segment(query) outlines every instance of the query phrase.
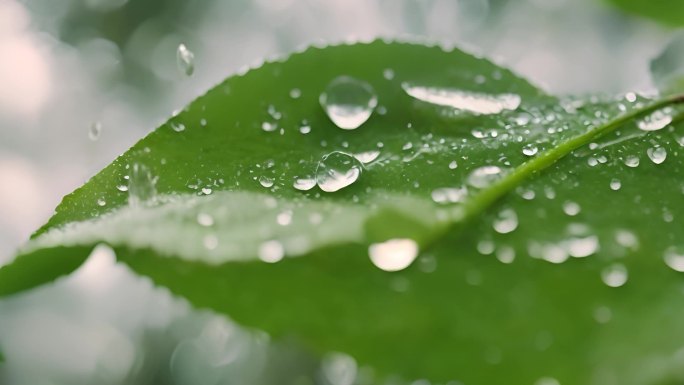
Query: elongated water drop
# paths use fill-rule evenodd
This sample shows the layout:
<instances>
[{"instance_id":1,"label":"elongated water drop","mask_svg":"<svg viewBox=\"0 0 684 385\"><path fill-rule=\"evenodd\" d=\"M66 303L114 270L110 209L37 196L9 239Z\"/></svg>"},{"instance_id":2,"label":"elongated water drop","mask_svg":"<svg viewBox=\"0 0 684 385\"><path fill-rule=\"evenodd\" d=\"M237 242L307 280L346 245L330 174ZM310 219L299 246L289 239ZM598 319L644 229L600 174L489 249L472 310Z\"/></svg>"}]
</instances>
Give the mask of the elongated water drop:
<instances>
[{"instance_id":1,"label":"elongated water drop","mask_svg":"<svg viewBox=\"0 0 684 385\"><path fill-rule=\"evenodd\" d=\"M374 90L371 85L366 82L347 76L340 76L331 81L319 98L320 103L333 123L341 129L352 130L359 127L369 119L377 105L377 98Z\"/></svg>"},{"instance_id":2,"label":"elongated water drop","mask_svg":"<svg viewBox=\"0 0 684 385\"><path fill-rule=\"evenodd\" d=\"M177 65L179 70L187 76L191 76L194 72L194 53L187 48L184 44L180 44L177 49L176 58L177 56Z\"/></svg>"},{"instance_id":3,"label":"elongated water drop","mask_svg":"<svg viewBox=\"0 0 684 385\"><path fill-rule=\"evenodd\" d=\"M654 164L659 164L663 163L666 159L667 156L667 152L665 148L661 147L652 147L647 150L647 154L648 156Z\"/></svg>"},{"instance_id":4,"label":"elongated water drop","mask_svg":"<svg viewBox=\"0 0 684 385\"><path fill-rule=\"evenodd\" d=\"M303 191L307 191L311 189L316 185L316 181L314 178L310 177L306 177L302 178L296 178L293 184L293 187L298 190Z\"/></svg>"},{"instance_id":5,"label":"elongated water drop","mask_svg":"<svg viewBox=\"0 0 684 385\"><path fill-rule=\"evenodd\" d=\"M408 267L416 258L418 254L418 246L416 242L410 239L404 238L398 238L379 243L372 244L369 248L369 256L374 265L383 270L391 272L402 270Z\"/></svg>"},{"instance_id":6,"label":"elongated water drop","mask_svg":"<svg viewBox=\"0 0 684 385\"><path fill-rule=\"evenodd\" d=\"M340 151L335 151L324 156L319 162L316 171L316 183L324 192L334 192L350 185L356 181L361 174L363 167L361 163L358 159L351 155Z\"/></svg>"},{"instance_id":7,"label":"elongated water drop","mask_svg":"<svg viewBox=\"0 0 684 385\"><path fill-rule=\"evenodd\" d=\"M518 108L521 102L521 96L513 94L485 94L468 91L440 88L416 86L403 82L402 86L405 92L410 96L416 99L429 103L483 115L500 113L505 110L514 110Z\"/></svg>"}]
</instances>

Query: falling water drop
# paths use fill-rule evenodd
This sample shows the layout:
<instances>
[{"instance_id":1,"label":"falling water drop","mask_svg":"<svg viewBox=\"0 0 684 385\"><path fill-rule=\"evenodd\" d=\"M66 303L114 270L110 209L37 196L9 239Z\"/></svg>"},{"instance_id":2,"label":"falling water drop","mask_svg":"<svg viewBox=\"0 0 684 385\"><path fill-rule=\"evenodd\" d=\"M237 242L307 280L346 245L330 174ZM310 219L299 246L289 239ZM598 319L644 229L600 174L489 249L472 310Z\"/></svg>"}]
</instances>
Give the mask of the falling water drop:
<instances>
[{"instance_id":1,"label":"falling water drop","mask_svg":"<svg viewBox=\"0 0 684 385\"><path fill-rule=\"evenodd\" d=\"M377 105L377 98L374 90L371 85L366 82L347 76L340 76L331 81L319 98L320 103L333 123L341 129L352 130L359 127L369 119Z\"/></svg>"},{"instance_id":2,"label":"falling water drop","mask_svg":"<svg viewBox=\"0 0 684 385\"><path fill-rule=\"evenodd\" d=\"M647 154L648 156L654 164L659 164L663 163L666 159L667 156L667 152L665 148L661 147L652 147L647 150Z\"/></svg>"},{"instance_id":3,"label":"falling water drop","mask_svg":"<svg viewBox=\"0 0 684 385\"><path fill-rule=\"evenodd\" d=\"M92 141L96 141L99 139L102 129L102 124L98 121L94 122L93 122L89 130L88 135L90 140Z\"/></svg>"},{"instance_id":4,"label":"falling water drop","mask_svg":"<svg viewBox=\"0 0 684 385\"><path fill-rule=\"evenodd\" d=\"M191 76L194 71L194 53L187 48L184 44L180 44L177 49L176 56L178 69L187 76Z\"/></svg>"},{"instance_id":5,"label":"falling water drop","mask_svg":"<svg viewBox=\"0 0 684 385\"><path fill-rule=\"evenodd\" d=\"M316 171L316 183L324 192L334 192L353 184L359 177L363 169L361 162L352 155L339 151L335 151L324 156L319 162Z\"/></svg>"},{"instance_id":6,"label":"falling water drop","mask_svg":"<svg viewBox=\"0 0 684 385\"><path fill-rule=\"evenodd\" d=\"M391 272L402 270L408 267L416 258L418 254L418 246L416 242L410 239L404 238L398 238L379 243L372 244L369 248L369 256L374 265L383 270Z\"/></svg>"}]
</instances>

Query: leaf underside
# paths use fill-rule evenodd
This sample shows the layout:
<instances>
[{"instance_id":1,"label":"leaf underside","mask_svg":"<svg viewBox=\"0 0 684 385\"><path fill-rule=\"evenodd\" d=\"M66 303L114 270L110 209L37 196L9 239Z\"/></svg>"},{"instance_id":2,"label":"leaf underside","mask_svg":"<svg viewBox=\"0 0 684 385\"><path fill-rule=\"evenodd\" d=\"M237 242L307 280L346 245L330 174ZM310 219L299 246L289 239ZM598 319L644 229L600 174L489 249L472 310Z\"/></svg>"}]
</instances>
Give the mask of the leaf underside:
<instances>
[{"instance_id":1,"label":"leaf underside","mask_svg":"<svg viewBox=\"0 0 684 385\"><path fill-rule=\"evenodd\" d=\"M467 222L459 222L458 204L436 204L430 195L437 189L462 187L472 171L486 164L512 170L530 158L521 150L535 146L540 154L642 102L558 100L492 63L453 49L380 42L311 49L226 80L130 149L74 193L68 195L14 263L0 269L0 296L20 291L71 272L94 245L104 241L114 249L119 260L200 307L222 312L244 325L261 329L276 337L288 336L322 353L331 350L347 352L382 375L399 375L407 379L458 380L466 384L531 383L542 377L553 377L563 384L676 384L684 378L677 352L684 344L681 277L663 262L664 253L681 241L684 164L680 136L674 126L646 133L628 124L591 146L577 150ZM342 74L370 83L385 114L376 111L362 127L349 132L336 127L321 108L318 98L329 82ZM358 153L375 150L381 153L351 186L334 193L295 190L293 180L313 174L320 159L332 151ZM492 115L469 114L417 100L405 94L402 83L490 95L517 94L522 102L516 110ZM375 267L368 258L369 243L409 236L425 247L420 257L405 270L389 273ZM143 165L157 178L155 199L137 208L128 204L128 192L120 191L135 165ZM274 239L285 248L286 258L272 265L257 259L261 245ZM514 211L517 227L505 234L493 230L502 212ZM604 282L611 271L628 273L625 285L611 288ZM661 165L649 160L653 148L664 148L668 156ZM261 130L264 121L278 126L272 133ZM197 223L205 213L213 218L210 225ZM262 176L274 180L268 189L258 181ZM625 165L633 156L639 159L638 168ZM277 218L285 212L291 222L285 225ZM301 134L301 125L311 126L311 133ZM291 97L293 88L301 91L301 97Z\"/></svg>"}]
</instances>

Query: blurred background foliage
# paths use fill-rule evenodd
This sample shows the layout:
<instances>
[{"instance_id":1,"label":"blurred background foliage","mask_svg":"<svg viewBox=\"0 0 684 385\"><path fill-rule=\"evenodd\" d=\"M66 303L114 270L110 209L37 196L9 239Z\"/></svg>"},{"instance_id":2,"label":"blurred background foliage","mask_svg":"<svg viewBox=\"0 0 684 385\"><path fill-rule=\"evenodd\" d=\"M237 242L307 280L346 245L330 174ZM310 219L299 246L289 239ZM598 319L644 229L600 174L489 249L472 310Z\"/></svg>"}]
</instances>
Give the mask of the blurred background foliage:
<instances>
[{"instance_id":1,"label":"blurred background foliage","mask_svg":"<svg viewBox=\"0 0 684 385\"><path fill-rule=\"evenodd\" d=\"M491 58L553 93L620 93L629 91L654 92L653 83L648 74L648 65L684 22L684 2L677 0L322 0L2 0L0 8L0 144L0 264L8 261L17 247L48 218L59 200L176 111L236 70L308 45L379 37L425 39L459 47ZM48 287L0 302L0 347L7 361L0 365L0 384L119 384L144 383L219 384L230 378L250 378L265 365L293 366L287 360L295 360L303 372L319 370L307 352L287 351L282 361L264 361L262 337L241 331L224 318L191 309L188 305L117 264L107 250L100 250L75 274ZM251 365L204 368L208 358L223 355L231 337L252 348L244 350ZM176 68L176 48L183 42L196 54L195 74L188 78ZM94 124L102 127L95 141L88 134ZM262 383L278 383L278 379L261 379Z\"/></svg>"}]
</instances>

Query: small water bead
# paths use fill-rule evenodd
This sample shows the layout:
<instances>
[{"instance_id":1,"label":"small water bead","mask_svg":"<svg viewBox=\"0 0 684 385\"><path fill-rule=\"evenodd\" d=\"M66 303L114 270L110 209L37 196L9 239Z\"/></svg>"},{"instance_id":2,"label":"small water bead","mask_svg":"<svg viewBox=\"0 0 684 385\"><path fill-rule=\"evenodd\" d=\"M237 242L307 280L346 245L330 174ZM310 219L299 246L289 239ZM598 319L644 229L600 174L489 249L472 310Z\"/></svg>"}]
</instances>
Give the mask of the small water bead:
<instances>
[{"instance_id":1,"label":"small water bead","mask_svg":"<svg viewBox=\"0 0 684 385\"><path fill-rule=\"evenodd\" d=\"M180 44L177 49L176 56L177 62L177 66L180 71L187 76L191 76L194 72L194 53L187 48L185 44Z\"/></svg>"},{"instance_id":2,"label":"small water bead","mask_svg":"<svg viewBox=\"0 0 684 385\"><path fill-rule=\"evenodd\" d=\"M282 245L279 241L275 240L264 241L259 247L258 254L259 259L265 262L270 263L275 263L283 259L284 255L284 249Z\"/></svg>"},{"instance_id":3,"label":"small water bead","mask_svg":"<svg viewBox=\"0 0 684 385\"><path fill-rule=\"evenodd\" d=\"M537 154L538 152L538 148L536 145L532 144L528 144L524 146L522 151L524 155L529 156L533 156Z\"/></svg>"},{"instance_id":4,"label":"small water bead","mask_svg":"<svg viewBox=\"0 0 684 385\"><path fill-rule=\"evenodd\" d=\"M292 99L297 99L301 97L301 90L297 88L294 88L290 90L289 95Z\"/></svg>"},{"instance_id":5,"label":"small water bead","mask_svg":"<svg viewBox=\"0 0 684 385\"><path fill-rule=\"evenodd\" d=\"M390 272L399 271L404 269L411 265L418 255L419 248L416 242L411 239L405 238L398 238L389 240L384 242L372 244L368 250L370 258L374 265L382 270Z\"/></svg>"},{"instance_id":6,"label":"small water bead","mask_svg":"<svg viewBox=\"0 0 684 385\"><path fill-rule=\"evenodd\" d=\"M358 179L362 172L363 168L361 162L352 155L339 151L335 151L324 156L319 162L316 171L316 182L320 189L326 192L335 192L352 184Z\"/></svg>"},{"instance_id":7,"label":"small water bead","mask_svg":"<svg viewBox=\"0 0 684 385\"><path fill-rule=\"evenodd\" d=\"M575 216L579 214L581 210L581 208L579 204L575 202L570 201L566 201L563 205L563 210L565 214L571 216Z\"/></svg>"},{"instance_id":8,"label":"small water bead","mask_svg":"<svg viewBox=\"0 0 684 385\"><path fill-rule=\"evenodd\" d=\"M493 95L459 90L429 87L415 86L403 82L402 87L407 94L416 99L429 103L483 115L500 113L505 110L514 110L518 108L521 102L520 96L515 94L497 94Z\"/></svg>"},{"instance_id":9,"label":"small water bead","mask_svg":"<svg viewBox=\"0 0 684 385\"><path fill-rule=\"evenodd\" d=\"M316 180L313 178L305 177L307 178L298 178L294 180L293 187L296 189L302 191L306 191L311 190L315 185L316 187Z\"/></svg>"},{"instance_id":10,"label":"small water bead","mask_svg":"<svg viewBox=\"0 0 684 385\"><path fill-rule=\"evenodd\" d=\"M665 250L664 255L664 260L667 265L672 269L678 272L684 272L684 246L671 246Z\"/></svg>"},{"instance_id":11,"label":"small water bead","mask_svg":"<svg viewBox=\"0 0 684 385\"><path fill-rule=\"evenodd\" d=\"M258 180L259 180L259 182L263 187L268 188L272 187L274 184L274 179L266 176L260 176Z\"/></svg>"},{"instance_id":12,"label":"small water bead","mask_svg":"<svg viewBox=\"0 0 684 385\"><path fill-rule=\"evenodd\" d=\"M121 184L123 185L117 185L116 187L118 191L122 192L126 192L128 191L128 187L129 186Z\"/></svg>"},{"instance_id":13,"label":"small water bead","mask_svg":"<svg viewBox=\"0 0 684 385\"><path fill-rule=\"evenodd\" d=\"M435 271L437 267L437 260L435 256L433 255L424 255L418 259L418 265L420 270L425 273L430 273Z\"/></svg>"},{"instance_id":14,"label":"small water bead","mask_svg":"<svg viewBox=\"0 0 684 385\"><path fill-rule=\"evenodd\" d=\"M595 253L599 250L599 238L595 235L591 235L584 237L573 237L568 239L564 242L564 246L570 256L577 258L582 258L587 257Z\"/></svg>"},{"instance_id":15,"label":"small water bead","mask_svg":"<svg viewBox=\"0 0 684 385\"><path fill-rule=\"evenodd\" d=\"M262 130L266 132L274 132L278 127L276 123L267 122L263 122L261 126Z\"/></svg>"},{"instance_id":16,"label":"small water bead","mask_svg":"<svg viewBox=\"0 0 684 385\"><path fill-rule=\"evenodd\" d=\"M209 227L214 225L214 218L209 214L203 213L199 213L197 216L197 220L198 224L205 227Z\"/></svg>"},{"instance_id":17,"label":"small water bead","mask_svg":"<svg viewBox=\"0 0 684 385\"><path fill-rule=\"evenodd\" d=\"M439 188L432 191L431 196L432 200L437 203L454 203L463 202L468 195L468 189L461 187L463 188Z\"/></svg>"},{"instance_id":18,"label":"small water bead","mask_svg":"<svg viewBox=\"0 0 684 385\"><path fill-rule=\"evenodd\" d=\"M450 162L448 166L450 170L451 168L452 170L457 168L458 166L458 164L456 160L454 160Z\"/></svg>"},{"instance_id":19,"label":"small water bead","mask_svg":"<svg viewBox=\"0 0 684 385\"><path fill-rule=\"evenodd\" d=\"M500 246L496 251L496 258L501 262L505 264L509 264L513 262L515 259L515 250L513 247L507 246Z\"/></svg>"},{"instance_id":20,"label":"small water bead","mask_svg":"<svg viewBox=\"0 0 684 385\"><path fill-rule=\"evenodd\" d=\"M593 157L589 157L587 160L587 164L591 167L598 165L598 161L597 159Z\"/></svg>"},{"instance_id":21,"label":"small water bead","mask_svg":"<svg viewBox=\"0 0 684 385\"><path fill-rule=\"evenodd\" d=\"M307 134L311 132L311 126L307 124L302 124L299 128L299 132L302 134Z\"/></svg>"},{"instance_id":22,"label":"small water bead","mask_svg":"<svg viewBox=\"0 0 684 385\"><path fill-rule=\"evenodd\" d=\"M622 185L621 186L621 182L619 179L613 178L610 182L610 186L611 190L616 191L620 189Z\"/></svg>"},{"instance_id":23,"label":"small water bead","mask_svg":"<svg viewBox=\"0 0 684 385\"><path fill-rule=\"evenodd\" d=\"M292 210L287 210L278 214L276 218L276 222L280 225L283 226L287 226L291 224L292 220L293 214Z\"/></svg>"},{"instance_id":24,"label":"small water bead","mask_svg":"<svg viewBox=\"0 0 684 385\"><path fill-rule=\"evenodd\" d=\"M88 134L89 138L92 141L96 141L99 139L102 129L102 124L98 121L97 121L91 124Z\"/></svg>"},{"instance_id":25,"label":"small water bead","mask_svg":"<svg viewBox=\"0 0 684 385\"><path fill-rule=\"evenodd\" d=\"M543 378L539 378L534 384L535 385L560 385L560 382L556 379L552 377L541 377Z\"/></svg>"},{"instance_id":26,"label":"small water bead","mask_svg":"<svg viewBox=\"0 0 684 385\"><path fill-rule=\"evenodd\" d=\"M486 239L479 241L477 245L477 251L481 254L486 255L490 255L495 251L496 247L495 243L492 240Z\"/></svg>"},{"instance_id":27,"label":"small water bead","mask_svg":"<svg viewBox=\"0 0 684 385\"><path fill-rule=\"evenodd\" d=\"M270 105L267 107L267 111L270 116L275 120L280 120L282 117L282 113L279 112L274 105Z\"/></svg>"},{"instance_id":28,"label":"small water bead","mask_svg":"<svg viewBox=\"0 0 684 385\"><path fill-rule=\"evenodd\" d=\"M615 233L615 241L621 246L628 249L635 250L639 249L639 240L636 234L629 230L622 229L618 229Z\"/></svg>"},{"instance_id":29,"label":"small water bead","mask_svg":"<svg viewBox=\"0 0 684 385\"><path fill-rule=\"evenodd\" d=\"M395 75L394 70L390 68L386 68L388 69L383 70L383 77L387 80L393 80Z\"/></svg>"},{"instance_id":30,"label":"small water bead","mask_svg":"<svg viewBox=\"0 0 684 385\"><path fill-rule=\"evenodd\" d=\"M331 385L354 385L357 375L358 369L356 361L350 356L342 353L333 352L325 355L321 362L321 371L325 379L325 383Z\"/></svg>"},{"instance_id":31,"label":"small water bead","mask_svg":"<svg viewBox=\"0 0 684 385\"><path fill-rule=\"evenodd\" d=\"M561 245L556 244L552 243L539 243L535 241L529 241L527 247L529 255L535 258L542 259L555 264L559 264L564 262L568 260L569 255L565 248Z\"/></svg>"},{"instance_id":32,"label":"small water bead","mask_svg":"<svg viewBox=\"0 0 684 385\"><path fill-rule=\"evenodd\" d=\"M203 119L200 119L200 124L202 127L206 127L207 125L207 120L205 118L201 118Z\"/></svg>"},{"instance_id":33,"label":"small water bead","mask_svg":"<svg viewBox=\"0 0 684 385\"><path fill-rule=\"evenodd\" d=\"M640 163L640 161L639 157L633 155L629 155L625 157L623 162L624 162L625 165L632 168L638 167Z\"/></svg>"},{"instance_id":34,"label":"small water bead","mask_svg":"<svg viewBox=\"0 0 684 385\"><path fill-rule=\"evenodd\" d=\"M518 226L518 219L517 215L515 211L511 209L503 209L497 216L493 222L493 227L495 231L501 234L506 234L514 231Z\"/></svg>"},{"instance_id":35,"label":"small water bead","mask_svg":"<svg viewBox=\"0 0 684 385\"><path fill-rule=\"evenodd\" d=\"M185 130L186 128L184 124L177 122L172 122L171 121L170 126L175 132L181 132Z\"/></svg>"},{"instance_id":36,"label":"small water bead","mask_svg":"<svg viewBox=\"0 0 684 385\"><path fill-rule=\"evenodd\" d=\"M360 161L361 163L366 164L370 163L377 159L380 154L380 151L376 150L369 150L371 151L367 151L359 153L354 154L354 157Z\"/></svg>"},{"instance_id":37,"label":"small water bead","mask_svg":"<svg viewBox=\"0 0 684 385\"><path fill-rule=\"evenodd\" d=\"M201 193L205 195L211 195L213 191L211 188L205 187L201 189Z\"/></svg>"},{"instance_id":38,"label":"small water bead","mask_svg":"<svg viewBox=\"0 0 684 385\"><path fill-rule=\"evenodd\" d=\"M661 147L652 147L647 150L647 154L651 161L656 165L661 164L665 161L667 156L667 152L665 148Z\"/></svg>"},{"instance_id":39,"label":"small water bead","mask_svg":"<svg viewBox=\"0 0 684 385\"><path fill-rule=\"evenodd\" d=\"M615 263L602 270L601 274L601 278L604 283L605 284L610 287L614 287L614 288L623 286L628 280L628 270L623 264Z\"/></svg>"},{"instance_id":40,"label":"small water bead","mask_svg":"<svg viewBox=\"0 0 684 385\"><path fill-rule=\"evenodd\" d=\"M98 199L97 200L97 204L102 207L106 205L106 200L104 198L100 198Z\"/></svg>"},{"instance_id":41,"label":"small water bead","mask_svg":"<svg viewBox=\"0 0 684 385\"><path fill-rule=\"evenodd\" d=\"M408 150L412 148L413 146L414 145L410 142L405 143L402 147L402 150Z\"/></svg>"},{"instance_id":42,"label":"small water bead","mask_svg":"<svg viewBox=\"0 0 684 385\"><path fill-rule=\"evenodd\" d=\"M501 178L503 173L503 170L497 166L485 166L474 169L468 176L467 179L468 184L476 188L486 188Z\"/></svg>"},{"instance_id":43,"label":"small water bead","mask_svg":"<svg viewBox=\"0 0 684 385\"><path fill-rule=\"evenodd\" d=\"M629 92L625 94L625 98L628 102L633 103L637 100L637 96L636 93L632 92Z\"/></svg>"},{"instance_id":44,"label":"small water bead","mask_svg":"<svg viewBox=\"0 0 684 385\"><path fill-rule=\"evenodd\" d=\"M358 128L369 119L377 105L377 98L374 90L371 85L366 82L347 76L341 76L332 80L320 96L319 101L330 119L337 127L347 130L352 130Z\"/></svg>"},{"instance_id":45,"label":"small water bead","mask_svg":"<svg viewBox=\"0 0 684 385\"><path fill-rule=\"evenodd\" d=\"M612 318L612 311L609 307L605 306L600 306L595 309L593 315L597 323L604 324L609 323Z\"/></svg>"}]
</instances>

